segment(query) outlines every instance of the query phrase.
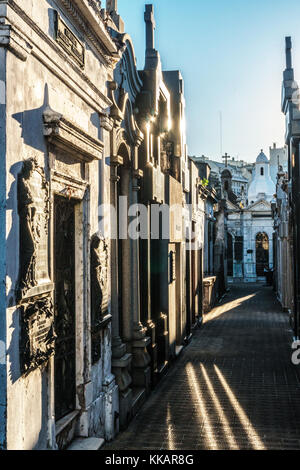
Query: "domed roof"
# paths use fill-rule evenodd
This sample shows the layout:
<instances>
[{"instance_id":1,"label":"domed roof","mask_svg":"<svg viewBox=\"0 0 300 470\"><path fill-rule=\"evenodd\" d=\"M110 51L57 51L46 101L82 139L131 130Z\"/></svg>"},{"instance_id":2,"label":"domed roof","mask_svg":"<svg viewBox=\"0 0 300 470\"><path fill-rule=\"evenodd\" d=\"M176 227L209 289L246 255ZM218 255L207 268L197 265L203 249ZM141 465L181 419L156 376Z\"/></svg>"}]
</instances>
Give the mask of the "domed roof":
<instances>
[{"instance_id":1,"label":"domed roof","mask_svg":"<svg viewBox=\"0 0 300 470\"><path fill-rule=\"evenodd\" d=\"M267 157L264 153L262 149L261 152L258 156L256 160L256 163L269 163L269 161Z\"/></svg>"},{"instance_id":2,"label":"domed roof","mask_svg":"<svg viewBox=\"0 0 300 470\"><path fill-rule=\"evenodd\" d=\"M248 189L248 199L250 204L255 201L263 198L267 200L267 201L271 201L276 191L276 186L270 176L270 168L269 161L265 154L264 154L262 150L257 158L255 171L251 182ZM267 164L267 167L260 167L260 165L264 165Z\"/></svg>"},{"instance_id":3,"label":"domed roof","mask_svg":"<svg viewBox=\"0 0 300 470\"><path fill-rule=\"evenodd\" d=\"M257 200L262 198L262 197L268 201L272 200L276 191L276 189L275 185L271 179L272 178L266 178L260 177L262 178L255 178L251 183L249 187L248 193L248 197L249 203L250 203Z\"/></svg>"}]
</instances>

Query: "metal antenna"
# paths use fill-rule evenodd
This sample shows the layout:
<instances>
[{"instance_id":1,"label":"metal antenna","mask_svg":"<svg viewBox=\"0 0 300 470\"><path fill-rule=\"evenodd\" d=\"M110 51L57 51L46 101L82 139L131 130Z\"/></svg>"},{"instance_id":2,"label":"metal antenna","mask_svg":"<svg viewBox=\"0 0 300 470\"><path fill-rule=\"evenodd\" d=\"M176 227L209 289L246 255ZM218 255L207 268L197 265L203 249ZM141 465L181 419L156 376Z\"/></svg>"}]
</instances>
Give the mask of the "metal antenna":
<instances>
[{"instance_id":1,"label":"metal antenna","mask_svg":"<svg viewBox=\"0 0 300 470\"><path fill-rule=\"evenodd\" d=\"M223 132L222 125L223 127L222 122L222 113L220 110L220 155L222 159L223 153Z\"/></svg>"}]
</instances>

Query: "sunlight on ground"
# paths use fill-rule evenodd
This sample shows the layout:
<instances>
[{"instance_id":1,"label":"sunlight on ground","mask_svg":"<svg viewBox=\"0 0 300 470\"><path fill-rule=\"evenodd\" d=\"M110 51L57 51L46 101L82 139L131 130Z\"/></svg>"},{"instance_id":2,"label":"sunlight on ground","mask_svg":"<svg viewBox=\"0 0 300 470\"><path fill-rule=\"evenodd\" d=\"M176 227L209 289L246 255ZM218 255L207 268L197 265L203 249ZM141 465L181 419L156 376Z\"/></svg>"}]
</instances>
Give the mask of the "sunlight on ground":
<instances>
[{"instance_id":1,"label":"sunlight on ground","mask_svg":"<svg viewBox=\"0 0 300 470\"><path fill-rule=\"evenodd\" d=\"M219 317L224 313L227 311L229 311L238 307L245 302L253 298L257 295L258 292L254 293L254 294L240 298L237 299L233 301L228 302L212 310L204 319L204 323L206 323Z\"/></svg>"},{"instance_id":2,"label":"sunlight on ground","mask_svg":"<svg viewBox=\"0 0 300 470\"><path fill-rule=\"evenodd\" d=\"M219 450L217 439L220 438L219 427L222 427L223 433L221 440L227 441L229 449L236 450L240 448L233 433L232 429L215 390L213 383L204 365L200 363L202 377L197 377L195 370L192 364L187 364L187 373L188 381L194 403L197 407L198 412L196 416L199 424L199 431L203 430L203 436L205 445L207 449L215 450ZM216 365L214 365L214 370L237 417L240 422L247 437L254 450L265 450L265 446L256 432L248 417L235 396L224 376ZM212 426L211 422L212 414L208 410L207 405L211 405L212 402L215 411L219 418L217 427ZM169 426L168 436L169 444L169 449L172 449L173 441L173 436L172 427ZM203 391L201 383L205 383L209 393ZM170 411L168 408L168 422L170 418Z\"/></svg>"},{"instance_id":3,"label":"sunlight on ground","mask_svg":"<svg viewBox=\"0 0 300 470\"><path fill-rule=\"evenodd\" d=\"M230 448L234 450L238 450L239 448L233 435L231 431L229 423L223 410L220 402L216 394L205 368L203 364L201 364L201 370L208 389L210 393L210 397L212 400L219 417L223 430L225 438L227 441Z\"/></svg>"},{"instance_id":4,"label":"sunlight on ground","mask_svg":"<svg viewBox=\"0 0 300 470\"><path fill-rule=\"evenodd\" d=\"M215 440L213 429L210 422L209 415L206 409L204 397L201 389L199 383L198 379L191 364L187 364L187 375L189 384L195 404L196 402L199 406L197 417L199 424L199 428L204 427L205 436L204 437L207 448L213 450L218 450L218 446Z\"/></svg>"},{"instance_id":5,"label":"sunlight on ground","mask_svg":"<svg viewBox=\"0 0 300 470\"><path fill-rule=\"evenodd\" d=\"M215 364L214 368L223 387L229 399L231 404L235 411L252 445L255 450L266 450L264 445L255 431L249 419L244 411L240 405L238 401L223 375L219 369Z\"/></svg>"},{"instance_id":6,"label":"sunlight on ground","mask_svg":"<svg viewBox=\"0 0 300 470\"><path fill-rule=\"evenodd\" d=\"M171 421L171 417L170 404L168 404L167 411L167 417L168 435L168 450L176 450L174 442L173 427Z\"/></svg>"}]
</instances>

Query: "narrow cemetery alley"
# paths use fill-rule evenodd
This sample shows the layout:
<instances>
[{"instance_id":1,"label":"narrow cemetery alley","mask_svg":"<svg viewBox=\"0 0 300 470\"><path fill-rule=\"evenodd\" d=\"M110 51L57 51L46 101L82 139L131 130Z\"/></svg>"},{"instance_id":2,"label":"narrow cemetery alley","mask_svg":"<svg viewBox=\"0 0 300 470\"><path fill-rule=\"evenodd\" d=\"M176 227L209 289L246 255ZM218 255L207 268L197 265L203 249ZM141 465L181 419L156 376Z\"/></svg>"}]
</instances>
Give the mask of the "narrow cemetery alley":
<instances>
[{"instance_id":1,"label":"narrow cemetery alley","mask_svg":"<svg viewBox=\"0 0 300 470\"><path fill-rule=\"evenodd\" d=\"M206 316L203 327L196 332L191 343L187 346L175 367L171 368L164 379L126 431L120 434L112 444L104 446L103 450L150 449L188 450L207 449L300 449L300 430L298 425L300 417L300 399L299 380L297 368L291 361L291 353L292 335L287 314L282 312L271 288L263 285L235 284L219 306Z\"/></svg>"}]
</instances>

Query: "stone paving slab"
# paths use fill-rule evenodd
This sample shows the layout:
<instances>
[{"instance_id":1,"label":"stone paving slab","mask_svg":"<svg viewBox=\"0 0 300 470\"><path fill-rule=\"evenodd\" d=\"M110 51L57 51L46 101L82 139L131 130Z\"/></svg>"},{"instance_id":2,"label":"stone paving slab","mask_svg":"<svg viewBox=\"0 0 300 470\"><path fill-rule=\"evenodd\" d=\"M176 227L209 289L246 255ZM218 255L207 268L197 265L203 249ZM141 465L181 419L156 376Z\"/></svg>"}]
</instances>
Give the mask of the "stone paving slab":
<instances>
[{"instance_id":1,"label":"stone paving slab","mask_svg":"<svg viewBox=\"0 0 300 470\"><path fill-rule=\"evenodd\" d=\"M292 335L287 314L282 312L271 288L260 285L235 284L219 306L205 317L204 325L200 330L196 330L192 341L162 381L126 431L122 433L111 443L104 446L102 450L149 449L157 450L250 449L277 449L281 450L300 449L300 391L299 368L291 364L291 347Z\"/></svg>"}]
</instances>

